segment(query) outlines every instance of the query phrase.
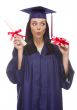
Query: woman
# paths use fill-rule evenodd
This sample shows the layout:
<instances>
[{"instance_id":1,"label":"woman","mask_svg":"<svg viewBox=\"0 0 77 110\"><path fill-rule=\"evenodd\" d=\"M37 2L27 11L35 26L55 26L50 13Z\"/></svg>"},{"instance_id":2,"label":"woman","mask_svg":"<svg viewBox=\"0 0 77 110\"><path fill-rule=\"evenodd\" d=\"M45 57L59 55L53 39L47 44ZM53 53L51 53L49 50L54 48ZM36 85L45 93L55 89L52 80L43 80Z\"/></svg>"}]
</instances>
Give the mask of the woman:
<instances>
[{"instance_id":1,"label":"woman","mask_svg":"<svg viewBox=\"0 0 77 110\"><path fill-rule=\"evenodd\" d=\"M62 88L67 89L69 89L72 83L74 72L71 65L69 61L69 47L67 48L64 46L63 45L59 46L59 47L52 44L51 43L49 39L49 31L48 22L47 24L45 9L47 8L41 7L36 7L26 10L27 12L32 11L29 21L27 25L26 34L28 36L27 39L27 43L21 38L19 36L15 36L14 39L14 46L15 48L13 52L13 57L7 67L7 75L11 82L17 84L17 91L18 99L17 106L17 110L63 110L62 101Z\"/></svg>"}]
</instances>

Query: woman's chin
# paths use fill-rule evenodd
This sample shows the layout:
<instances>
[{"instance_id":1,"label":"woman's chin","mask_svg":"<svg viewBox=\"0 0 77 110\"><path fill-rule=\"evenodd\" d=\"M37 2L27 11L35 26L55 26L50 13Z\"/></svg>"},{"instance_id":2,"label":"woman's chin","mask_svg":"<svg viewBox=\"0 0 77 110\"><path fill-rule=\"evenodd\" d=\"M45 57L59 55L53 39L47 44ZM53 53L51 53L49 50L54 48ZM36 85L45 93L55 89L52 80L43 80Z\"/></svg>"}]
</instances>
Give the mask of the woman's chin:
<instances>
[{"instance_id":1,"label":"woman's chin","mask_svg":"<svg viewBox=\"0 0 77 110\"><path fill-rule=\"evenodd\" d=\"M38 35L37 34L36 39L38 39L42 38L42 37Z\"/></svg>"}]
</instances>

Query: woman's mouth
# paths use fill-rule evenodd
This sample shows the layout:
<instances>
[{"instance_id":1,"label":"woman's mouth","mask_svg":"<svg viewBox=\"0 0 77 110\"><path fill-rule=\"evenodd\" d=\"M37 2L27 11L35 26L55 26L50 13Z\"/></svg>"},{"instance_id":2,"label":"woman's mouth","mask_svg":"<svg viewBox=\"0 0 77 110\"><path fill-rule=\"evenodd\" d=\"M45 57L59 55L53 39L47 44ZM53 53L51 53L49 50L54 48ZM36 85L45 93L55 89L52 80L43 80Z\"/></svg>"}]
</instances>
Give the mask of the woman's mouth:
<instances>
[{"instance_id":1,"label":"woman's mouth","mask_svg":"<svg viewBox=\"0 0 77 110\"><path fill-rule=\"evenodd\" d=\"M37 32L37 35L40 35L41 33L42 32Z\"/></svg>"}]
</instances>

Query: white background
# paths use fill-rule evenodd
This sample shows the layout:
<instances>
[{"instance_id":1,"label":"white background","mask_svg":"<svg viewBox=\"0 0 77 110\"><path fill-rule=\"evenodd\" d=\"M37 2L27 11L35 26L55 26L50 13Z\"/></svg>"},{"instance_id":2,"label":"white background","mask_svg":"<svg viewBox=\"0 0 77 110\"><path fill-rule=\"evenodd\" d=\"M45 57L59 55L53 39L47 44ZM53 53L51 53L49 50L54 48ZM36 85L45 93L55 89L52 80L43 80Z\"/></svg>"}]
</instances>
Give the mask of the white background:
<instances>
[{"instance_id":1,"label":"white background","mask_svg":"<svg viewBox=\"0 0 77 110\"><path fill-rule=\"evenodd\" d=\"M7 25L5 21L7 21L13 29L17 29L21 28L22 29L22 33L24 36L25 32L26 24L28 19L28 15L18 10L20 10L28 7L37 6L43 6L47 7L56 11L56 14L53 15L54 20L53 21L54 27L53 25L53 30L54 36L57 36L66 38L70 43L70 56L69 54L70 60L75 71L75 73L72 85L70 89L68 90L63 90L63 104L64 110L77 110L77 74L77 30L76 32L77 26L77 11L76 0L1 0L0 3L0 110L16 110L17 95L16 92L16 85L15 85L10 82L9 81L6 74L6 69L7 65L9 62L12 56L13 43L14 42L10 41L10 36L7 35L7 32L11 31L11 30ZM50 27L50 15L48 15L48 21Z\"/></svg>"}]
</instances>

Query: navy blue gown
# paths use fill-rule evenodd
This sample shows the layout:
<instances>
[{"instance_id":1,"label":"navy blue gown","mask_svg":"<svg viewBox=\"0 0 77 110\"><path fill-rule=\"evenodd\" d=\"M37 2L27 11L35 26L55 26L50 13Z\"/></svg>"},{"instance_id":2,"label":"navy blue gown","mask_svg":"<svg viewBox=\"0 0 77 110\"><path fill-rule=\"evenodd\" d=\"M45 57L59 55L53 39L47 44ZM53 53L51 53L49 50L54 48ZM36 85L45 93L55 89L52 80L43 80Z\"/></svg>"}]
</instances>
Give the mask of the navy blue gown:
<instances>
[{"instance_id":1,"label":"navy blue gown","mask_svg":"<svg viewBox=\"0 0 77 110\"><path fill-rule=\"evenodd\" d=\"M13 57L11 61L9 63L7 67L7 68L6 72L9 79L12 83L17 84L17 110L63 110L62 97L62 88L67 89L69 89L72 83L74 72L69 60L69 67L68 74L66 77L65 75L62 60L60 53L61 54L57 46L55 46L53 54L47 54L47 50L48 51L45 45L44 46L42 50L41 54L37 51L32 54L28 55L23 55L22 67L21 70L19 70L17 69L18 65L17 51L15 48L13 52Z\"/></svg>"}]
</instances>

